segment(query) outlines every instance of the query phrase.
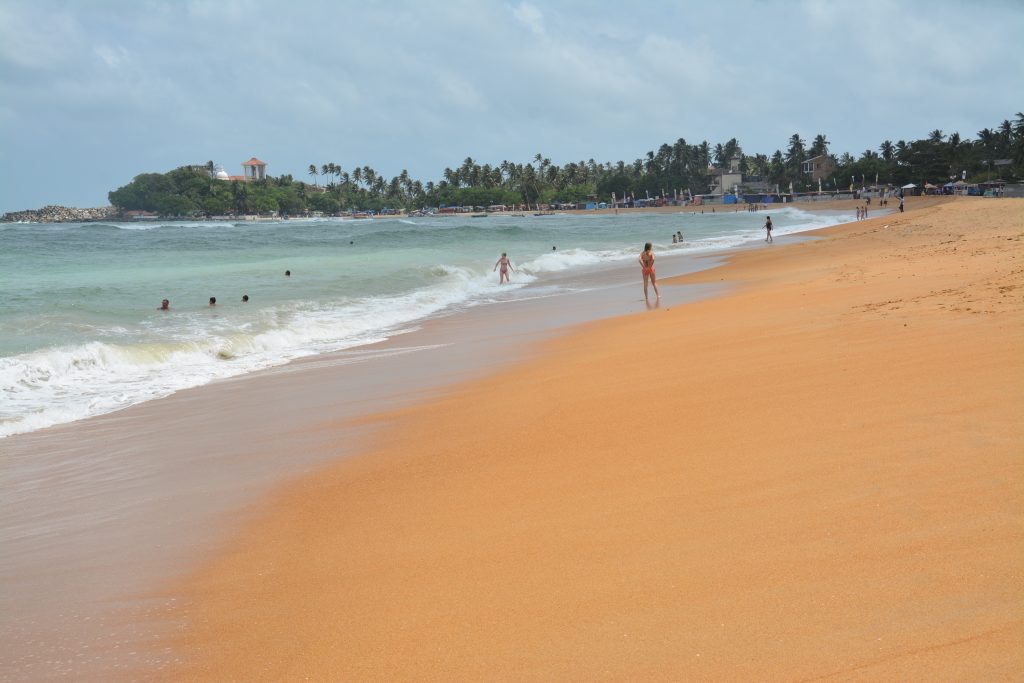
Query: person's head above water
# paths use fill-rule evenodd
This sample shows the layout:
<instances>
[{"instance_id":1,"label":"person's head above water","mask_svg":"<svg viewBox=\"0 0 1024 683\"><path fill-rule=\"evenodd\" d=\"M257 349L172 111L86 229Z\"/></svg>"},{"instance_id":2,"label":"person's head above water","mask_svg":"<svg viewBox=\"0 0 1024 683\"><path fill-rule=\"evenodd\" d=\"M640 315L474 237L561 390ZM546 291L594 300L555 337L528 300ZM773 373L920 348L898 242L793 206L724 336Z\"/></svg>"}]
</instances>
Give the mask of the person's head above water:
<instances>
[{"instance_id":1,"label":"person's head above water","mask_svg":"<svg viewBox=\"0 0 1024 683\"><path fill-rule=\"evenodd\" d=\"M162 300L159 310L169 310L169 300L165 298L165 299Z\"/></svg>"},{"instance_id":2,"label":"person's head above water","mask_svg":"<svg viewBox=\"0 0 1024 683\"><path fill-rule=\"evenodd\" d=\"M290 277L291 273L290 269L285 271L285 276L288 277Z\"/></svg>"},{"instance_id":3,"label":"person's head above water","mask_svg":"<svg viewBox=\"0 0 1024 683\"><path fill-rule=\"evenodd\" d=\"M216 305L216 297L210 297L209 300L209 305L212 306Z\"/></svg>"},{"instance_id":4,"label":"person's head above water","mask_svg":"<svg viewBox=\"0 0 1024 683\"><path fill-rule=\"evenodd\" d=\"M242 297L242 302L248 302L249 300L249 298L247 294L244 294Z\"/></svg>"}]
</instances>

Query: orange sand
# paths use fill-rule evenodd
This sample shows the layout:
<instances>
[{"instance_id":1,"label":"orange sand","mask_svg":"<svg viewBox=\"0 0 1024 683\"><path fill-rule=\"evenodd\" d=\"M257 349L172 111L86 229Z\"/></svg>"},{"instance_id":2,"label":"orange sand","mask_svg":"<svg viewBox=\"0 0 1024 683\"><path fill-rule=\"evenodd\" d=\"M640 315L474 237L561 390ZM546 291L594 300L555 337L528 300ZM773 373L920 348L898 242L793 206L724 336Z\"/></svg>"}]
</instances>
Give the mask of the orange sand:
<instances>
[{"instance_id":1,"label":"orange sand","mask_svg":"<svg viewBox=\"0 0 1024 683\"><path fill-rule=\"evenodd\" d=\"M1024 299L1024 201L961 199L825 231L827 239L742 253L721 268L691 278L741 284L716 299L588 325L548 345L541 357L416 408L382 417L395 423L376 451L339 463L276 494L243 535L187 584L187 628L177 644L185 663L174 679L223 681L702 680L1018 680L1024 668ZM344 441L345 425L325 425Z\"/></svg>"}]
</instances>

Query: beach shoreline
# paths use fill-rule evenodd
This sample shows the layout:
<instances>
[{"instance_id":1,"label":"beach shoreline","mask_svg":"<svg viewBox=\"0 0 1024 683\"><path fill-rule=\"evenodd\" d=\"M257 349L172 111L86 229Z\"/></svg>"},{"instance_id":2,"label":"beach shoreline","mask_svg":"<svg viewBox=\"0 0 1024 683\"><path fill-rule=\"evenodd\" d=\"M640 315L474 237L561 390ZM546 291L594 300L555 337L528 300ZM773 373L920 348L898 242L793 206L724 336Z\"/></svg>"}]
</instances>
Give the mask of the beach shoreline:
<instances>
[{"instance_id":1,"label":"beach shoreline","mask_svg":"<svg viewBox=\"0 0 1024 683\"><path fill-rule=\"evenodd\" d=\"M183 661L170 678L270 680L302 676L378 680L495 678L708 679L839 677L879 680L1010 679L1021 667L1022 490L1019 481L1022 398L1020 256L1024 228L1020 203L961 200L821 231L826 239L740 253L725 266L683 278L688 282L729 282L742 285L705 301L585 325L544 344L544 353L420 404L381 415L389 425L366 454L346 459L271 494L241 534L205 568L171 591L189 596L178 616L189 626L172 642Z\"/></svg>"},{"instance_id":2,"label":"beach shoreline","mask_svg":"<svg viewBox=\"0 0 1024 683\"><path fill-rule=\"evenodd\" d=\"M218 555L221 548L267 512L267 495L298 477L314 477L330 469L330 461L373 450L377 439L393 430L394 418L462 391L461 384L479 382L549 354L535 345L577 333L567 328L596 319L645 311L631 268L628 276L610 283L612 288L575 302L582 309L570 318L560 314L561 300L548 301L546 311L524 307L522 313L509 312L507 322L516 331L506 339L478 337L475 346L443 350L452 335L472 334L463 314L430 322L426 334L401 335L373 348L298 360L286 366L198 388L109 415L21 437L7 443L71 443L69 462L88 451L91 444L103 442L110 452L99 464L98 478L116 472L117 458L146 456L145 477L181 478L181 471L159 469L159 461L215 475L205 487L185 486L188 500L164 493L154 511L133 523L126 537L142 549L153 548L152 558L132 558L104 582L120 581L123 606L137 615L125 621L124 607L99 631L96 621L70 624L71 639L28 654L23 662L44 657L75 656L74 637L115 658L109 661L98 655L94 669L80 659L74 671L75 680L107 680L117 670L129 679L148 671L176 672L182 661L193 662L192 655L179 656L169 645L183 618L180 598L191 589L153 590L155 576L160 584ZM688 276L690 296L670 286L663 312L710 294L734 289L744 278L734 279L726 267ZM339 364L358 363L362 353L399 363L396 377L369 370L338 375ZM354 378L350 388L360 396L329 399L331 376ZM31 637L42 643L48 637L19 625L5 627L9 644ZM116 648L133 646L162 633L160 649L139 648L140 655L126 658ZM193 537L178 551L168 553L160 533L180 538L180 523ZM179 519L182 505L200 510L216 510L214 529L206 518ZM949 199L932 198L907 203L912 210L941 205ZM106 533L83 530L81 540L102 546ZM71 491L74 499L82 498L85 516L91 515L88 492ZM483 321L489 312L475 309L469 316ZM720 256L699 259L712 266ZM233 472L249 472L233 483ZM139 448L144 443L161 444L159 448ZM13 668L9 680L35 680L15 676ZM424 354L419 346L439 348ZM81 611L77 619L96 618ZM753 253L771 253L754 245ZM793 243L808 240L794 235ZM218 505L210 506L211 493Z\"/></svg>"},{"instance_id":3,"label":"beach shoreline","mask_svg":"<svg viewBox=\"0 0 1024 683\"><path fill-rule=\"evenodd\" d=\"M375 344L293 360L286 364L181 391L117 411L2 439L6 496L0 502L0 541L9 552L0 557L0 576L8 590L0 600L0 680L105 680L168 667L168 653L143 646L175 626L174 598L155 589L199 564L242 527L267 490L322 467L325 461L356 453L382 426L372 415L425 401L455 385L531 355L537 342L579 322L644 310L632 267L618 266L572 280L587 289L475 307L425 319L415 329ZM667 273L712 267L716 260L681 254L666 259ZM670 302L706 296L717 287L696 285L665 299ZM346 422L342 440L321 426L340 419Z\"/></svg>"}]
</instances>

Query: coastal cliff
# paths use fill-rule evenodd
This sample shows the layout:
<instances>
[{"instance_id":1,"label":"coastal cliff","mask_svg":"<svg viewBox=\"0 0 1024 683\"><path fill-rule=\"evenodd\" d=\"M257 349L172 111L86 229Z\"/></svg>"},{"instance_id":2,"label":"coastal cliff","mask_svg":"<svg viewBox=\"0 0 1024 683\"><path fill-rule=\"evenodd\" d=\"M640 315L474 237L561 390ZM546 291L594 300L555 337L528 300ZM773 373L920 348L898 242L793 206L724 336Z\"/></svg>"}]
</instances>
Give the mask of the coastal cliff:
<instances>
[{"instance_id":1,"label":"coastal cliff","mask_svg":"<svg viewBox=\"0 0 1024 683\"><path fill-rule=\"evenodd\" d=\"M111 219L117 217L119 212L115 207L111 206L91 208L77 208L54 205L49 205L39 209L5 213L0 220L0 222L44 222L51 223L74 222L82 222Z\"/></svg>"}]
</instances>

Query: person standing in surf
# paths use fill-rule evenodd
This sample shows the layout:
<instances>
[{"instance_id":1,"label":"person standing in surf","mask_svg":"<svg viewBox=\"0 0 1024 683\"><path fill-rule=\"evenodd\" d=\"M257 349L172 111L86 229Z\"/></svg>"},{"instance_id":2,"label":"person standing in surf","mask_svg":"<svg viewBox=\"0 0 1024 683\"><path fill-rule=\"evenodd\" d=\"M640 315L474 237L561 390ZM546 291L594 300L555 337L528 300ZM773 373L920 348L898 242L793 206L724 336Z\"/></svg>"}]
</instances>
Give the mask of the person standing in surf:
<instances>
[{"instance_id":1,"label":"person standing in surf","mask_svg":"<svg viewBox=\"0 0 1024 683\"><path fill-rule=\"evenodd\" d=\"M655 259L651 243L647 242L644 247L644 251L639 255L639 262L642 269L643 285L645 300L649 300L648 293L648 282L653 286L657 299L660 299L660 294L656 282L656 275L654 263Z\"/></svg>"},{"instance_id":2,"label":"person standing in surf","mask_svg":"<svg viewBox=\"0 0 1024 683\"><path fill-rule=\"evenodd\" d=\"M764 226L766 230L766 242L773 242L772 233L773 229L773 225L770 216L766 217L766 222Z\"/></svg>"},{"instance_id":3,"label":"person standing in surf","mask_svg":"<svg viewBox=\"0 0 1024 683\"><path fill-rule=\"evenodd\" d=\"M510 268L514 272L515 272L507 255L504 251L492 270L492 273L500 267L499 277L500 277L499 283L502 284L510 282L509 275Z\"/></svg>"}]
</instances>

